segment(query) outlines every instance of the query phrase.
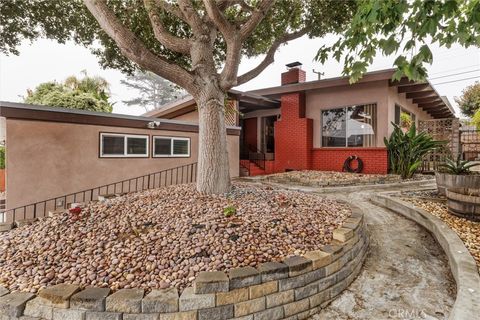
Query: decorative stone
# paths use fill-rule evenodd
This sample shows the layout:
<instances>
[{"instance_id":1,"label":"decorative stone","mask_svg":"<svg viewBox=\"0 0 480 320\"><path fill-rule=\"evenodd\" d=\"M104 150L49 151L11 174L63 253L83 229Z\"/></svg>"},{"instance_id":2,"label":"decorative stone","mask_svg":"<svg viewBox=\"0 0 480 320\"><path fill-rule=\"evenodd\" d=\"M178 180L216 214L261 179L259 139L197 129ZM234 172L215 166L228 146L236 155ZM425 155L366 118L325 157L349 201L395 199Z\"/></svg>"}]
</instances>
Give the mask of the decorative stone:
<instances>
[{"instance_id":1,"label":"decorative stone","mask_svg":"<svg viewBox=\"0 0 480 320\"><path fill-rule=\"evenodd\" d=\"M160 314L159 319L160 320L197 320L197 311L191 311L187 312L170 313L166 314Z\"/></svg>"},{"instance_id":2,"label":"decorative stone","mask_svg":"<svg viewBox=\"0 0 480 320\"><path fill-rule=\"evenodd\" d=\"M263 282L265 282L275 280L283 279L288 277L288 266L282 263L276 262L266 262L268 263L263 263L258 266L258 270L261 275L262 281Z\"/></svg>"},{"instance_id":3,"label":"decorative stone","mask_svg":"<svg viewBox=\"0 0 480 320\"><path fill-rule=\"evenodd\" d=\"M333 231L333 239L341 242L345 242L353 237L353 233L354 234L352 229L341 227L342 228L338 228Z\"/></svg>"},{"instance_id":4,"label":"decorative stone","mask_svg":"<svg viewBox=\"0 0 480 320\"><path fill-rule=\"evenodd\" d=\"M200 272L197 276L193 284L194 288L194 292L197 294L201 294L221 292L229 292L229 280L227 276L224 272L218 271L214 271L212 272Z\"/></svg>"},{"instance_id":5,"label":"decorative stone","mask_svg":"<svg viewBox=\"0 0 480 320\"><path fill-rule=\"evenodd\" d=\"M291 290L285 291L269 295L266 296L266 305L267 309L270 308L289 303L294 301L294 291L293 289Z\"/></svg>"},{"instance_id":6,"label":"decorative stone","mask_svg":"<svg viewBox=\"0 0 480 320\"><path fill-rule=\"evenodd\" d=\"M0 232L5 232L10 231L13 227L13 223L0 223Z\"/></svg>"},{"instance_id":7,"label":"decorative stone","mask_svg":"<svg viewBox=\"0 0 480 320\"><path fill-rule=\"evenodd\" d=\"M112 312L133 313L140 313L142 306L142 299L144 295L144 289L121 289L106 298L106 311Z\"/></svg>"},{"instance_id":8,"label":"decorative stone","mask_svg":"<svg viewBox=\"0 0 480 320\"><path fill-rule=\"evenodd\" d=\"M248 300L249 298L249 288L238 288L240 289L235 289L231 291L218 293L216 295L216 305L219 306L224 305L231 304Z\"/></svg>"},{"instance_id":9,"label":"decorative stone","mask_svg":"<svg viewBox=\"0 0 480 320\"><path fill-rule=\"evenodd\" d=\"M285 278L287 279L282 279L278 281L279 285L279 291L283 291L292 289L300 287L305 285L306 281L306 275L298 275L300 276Z\"/></svg>"},{"instance_id":10,"label":"decorative stone","mask_svg":"<svg viewBox=\"0 0 480 320\"><path fill-rule=\"evenodd\" d=\"M180 297L179 302L179 311L188 311L200 309L210 308L215 306L215 294L200 294L198 295L194 293L193 287L187 287L183 292Z\"/></svg>"},{"instance_id":11,"label":"decorative stone","mask_svg":"<svg viewBox=\"0 0 480 320\"><path fill-rule=\"evenodd\" d=\"M142 301L142 313L153 313L158 312L163 313L178 312L179 308L179 295L176 287L164 289L151 291Z\"/></svg>"},{"instance_id":12,"label":"decorative stone","mask_svg":"<svg viewBox=\"0 0 480 320\"><path fill-rule=\"evenodd\" d=\"M320 292L309 297L310 303L310 307L315 307L319 306L326 301L328 301L330 298L330 292L327 290Z\"/></svg>"},{"instance_id":13,"label":"decorative stone","mask_svg":"<svg viewBox=\"0 0 480 320\"><path fill-rule=\"evenodd\" d=\"M15 221L15 226L19 228L24 226L27 225L33 224L35 222L39 220L37 218L33 218L31 219L24 219Z\"/></svg>"},{"instance_id":14,"label":"decorative stone","mask_svg":"<svg viewBox=\"0 0 480 320\"><path fill-rule=\"evenodd\" d=\"M292 277L300 275L308 272L312 270L312 261L302 256L292 256L285 259L284 262L288 267L289 269L289 277Z\"/></svg>"},{"instance_id":15,"label":"decorative stone","mask_svg":"<svg viewBox=\"0 0 480 320\"><path fill-rule=\"evenodd\" d=\"M332 260L332 254L319 250L315 250L317 251L311 251L307 252L304 256L308 259L312 261L312 269L315 270L325 266L329 264Z\"/></svg>"},{"instance_id":16,"label":"decorative stone","mask_svg":"<svg viewBox=\"0 0 480 320\"><path fill-rule=\"evenodd\" d=\"M52 217L60 214L63 214L66 210L62 208L61 209L53 210L49 210L48 213L48 217Z\"/></svg>"},{"instance_id":17,"label":"decorative stone","mask_svg":"<svg viewBox=\"0 0 480 320\"><path fill-rule=\"evenodd\" d=\"M279 320L284 318L284 315L283 306L273 308L269 309L254 314L254 319L257 320Z\"/></svg>"},{"instance_id":18,"label":"decorative stone","mask_svg":"<svg viewBox=\"0 0 480 320\"><path fill-rule=\"evenodd\" d=\"M89 287L82 291L73 295L70 300L70 307L75 309L95 311L105 311L105 302L106 298L110 292L110 289L106 288Z\"/></svg>"},{"instance_id":19,"label":"decorative stone","mask_svg":"<svg viewBox=\"0 0 480 320\"><path fill-rule=\"evenodd\" d=\"M97 199L99 200L97 201L103 201L117 197L117 195L115 194L104 194L102 195L98 195Z\"/></svg>"},{"instance_id":20,"label":"decorative stone","mask_svg":"<svg viewBox=\"0 0 480 320\"><path fill-rule=\"evenodd\" d=\"M286 317L297 314L304 311L309 309L310 305L308 297L307 299L297 301L284 305L284 316Z\"/></svg>"},{"instance_id":21,"label":"decorative stone","mask_svg":"<svg viewBox=\"0 0 480 320\"><path fill-rule=\"evenodd\" d=\"M157 313L153 313L147 314L149 313L134 314L130 314L124 313L123 315L123 319L121 320L158 320L159 316L159 314Z\"/></svg>"},{"instance_id":22,"label":"decorative stone","mask_svg":"<svg viewBox=\"0 0 480 320\"><path fill-rule=\"evenodd\" d=\"M234 314L234 310L233 305L224 305L226 306L221 306L213 308L204 309L198 310L198 320L213 320L211 319L220 320L224 320L233 318Z\"/></svg>"},{"instance_id":23,"label":"decorative stone","mask_svg":"<svg viewBox=\"0 0 480 320\"><path fill-rule=\"evenodd\" d=\"M246 301L234 304L235 313L235 317L239 317L257 312L265 309L266 308L265 297L255 299Z\"/></svg>"},{"instance_id":24,"label":"decorative stone","mask_svg":"<svg viewBox=\"0 0 480 320\"><path fill-rule=\"evenodd\" d=\"M82 310L68 309L62 309L54 308L53 311L53 316L52 320L84 320L86 311Z\"/></svg>"},{"instance_id":25,"label":"decorative stone","mask_svg":"<svg viewBox=\"0 0 480 320\"><path fill-rule=\"evenodd\" d=\"M254 299L263 296L273 293L278 291L278 282L276 281L271 281L262 284L251 286L249 288L249 292L250 299Z\"/></svg>"},{"instance_id":26,"label":"decorative stone","mask_svg":"<svg viewBox=\"0 0 480 320\"><path fill-rule=\"evenodd\" d=\"M53 307L51 306L49 301L45 299L40 297L37 297L27 302L24 312L24 315L32 317L36 317L44 319L52 319L53 315Z\"/></svg>"},{"instance_id":27,"label":"decorative stone","mask_svg":"<svg viewBox=\"0 0 480 320\"><path fill-rule=\"evenodd\" d=\"M261 283L261 276L255 268L246 266L248 267L237 268L231 269L229 272L230 284L230 288L235 289L253 285Z\"/></svg>"},{"instance_id":28,"label":"decorative stone","mask_svg":"<svg viewBox=\"0 0 480 320\"><path fill-rule=\"evenodd\" d=\"M70 284L60 284L44 289L39 292L38 296L44 299L43 301L45 305L58 308L65 308L63 309L69 308L69 300L71 296L79 290L78 286Z\"/></svg>"},{"instance_id":29,"label":"decorative stone","mask_svg":"<svg viewBox=\"0 0 480 320\"><path fill-rule=\"evenodd\" d=\"M22 315L25 308L26 303L34 297L34 295L30 293L22 292L14 292L0 297L0 315L11 317L18 317Z\"/></svg>"},{"instance_id":30,"label":"decorative stone","mask_svg":"<svg viewBox=\"0 0 480 320\"><path fill-rule=\"evenodd\" d=\"M97 312L93 311L95 312L86 312L86 315L85 320L122 320L122 313L104 312Z\"/></svg>"},{"instance_id":31,"label":"decorative stone","mask_svg":"<svg viewBox=\"0 0 480 320\"><path fill-rule=\"evenodd\" d=\"M313 295L317 293L318 291L318 284L316 283L312 283L307 285L306 286L295 289L295 299L296 301L301 300L308 297Z\"/></svg>"}]
</instances>

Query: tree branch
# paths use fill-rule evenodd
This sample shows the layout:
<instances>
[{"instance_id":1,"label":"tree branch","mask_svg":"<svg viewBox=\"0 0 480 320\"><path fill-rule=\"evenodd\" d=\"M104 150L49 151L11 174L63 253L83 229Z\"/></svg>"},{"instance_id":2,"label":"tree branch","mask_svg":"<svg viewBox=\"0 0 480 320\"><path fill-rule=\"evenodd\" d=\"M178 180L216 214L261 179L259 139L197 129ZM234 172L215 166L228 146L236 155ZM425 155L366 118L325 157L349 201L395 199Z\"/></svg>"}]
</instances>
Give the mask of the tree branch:
<instances>
[{"instance_id":1,"label":"tree branch","mask_svg":"<svg viewBox=\"0 0 480 320\"><path fill-rule=\"evenodd\" d=\"M151 71L162 77L171 81L184 88L191 93L197 91L193 77L188 71L177 65L172 63L148 50L144 44L135 36L133 32L123 25L108 7L105 0L83 0L85 5L99 23L101 27L115 42L126 57L136 63L143 68Z\"/></svg>"},{"instance_id":2,"label":"tree branch","mask_svg":"<svg viewBox=\"0 0 480 320\"><path fill-rule=\"evenodd\" d=\"M203 33L202 23L202 19L201 18L197 12L193 7L191 0L177 0L178 2L179 7L184 17L186 22L191 26L194 33L194 34L199 35Z\"/></svg>"},{"instance_id":3,"label":"tree branch","mask_svg":"<svg viewBox=\"0 0 480 320\"><path fill-rule=\"evenodd\" d=\"M234 35L235 31L235 27L227 20L219 8L215 0L203 0L204 5L208 15L215 25L220 31L224 35L225 39L230 38Z\"/></svg>"},{"instance_id":4,"label":"tree branch","mask_svg":"<svg viewBox=\"0 0 480 320\"><path fill-rule=\"evenodd\" d=\"M160 17L159 18L158 12L156 7L152 5L152 0L144 0L144 4L153 28L154 34L157 40L163 45L170 50L175 51L179 53L186 54L190 54L190 48L189 41L172 35L169 31L165 29Z\"/></svg>"},{"instance_id":5,"label":"tree branch","mask_svg":"<svg viewBox=\"0 0 480 320\"><path fill-rule=\"evenodd\" d=\"M260 74L269 65L274 62L274 57L276 52L280 45L287 42L298 38L304 35L308 32L309 28L305 28L295 32L286 34L276 39L268 51L265 57L256 67L245 73L237 77L237 84L235 85L240 85L245 83L251 80Z\"/></svg>"},{"instance_id":6,"label":"tree branch","mask_svg":"<svg viewBox=\"0 0 480 320\"><path fill-rule=\"evenodd\" d=\"M155 4L163 10L172 14L183 21L186 22L185 18L183 14L180 9L172 4L169 3L164 0L155 0Z\"/></svg>"},{"instance_id":7,"label":"tree branch","mask_svg":"<svg viewBox=\"0 0 480 320\"><path fill-rule=\"evenodd\" d=\"M268 11L274 4L275 0L263 0L259 5L257 9L255 9L249 19L245 23L242 27L240 31L242 41L249 37L258 25L263 19L266 15Z\"/></svg>"}]
</instances>

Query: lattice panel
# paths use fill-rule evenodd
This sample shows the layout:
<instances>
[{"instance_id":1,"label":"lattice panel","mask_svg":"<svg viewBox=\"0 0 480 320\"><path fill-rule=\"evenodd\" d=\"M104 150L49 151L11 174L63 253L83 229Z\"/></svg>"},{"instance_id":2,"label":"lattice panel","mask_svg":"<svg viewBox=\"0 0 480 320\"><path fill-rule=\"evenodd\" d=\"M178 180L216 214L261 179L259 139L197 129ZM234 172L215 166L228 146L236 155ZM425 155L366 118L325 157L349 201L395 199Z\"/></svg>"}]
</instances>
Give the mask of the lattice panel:
<instances>
[{"instance_id":1,"label":"lattice panel","mask_svg":"<svg viewBox=\"0 0 480 320\"><path fill-rule=\"evenodd\" d=\"M237 101L235 100L228 100L226 104L225 111L225 124L228 126L237 126L238 111L237 108Z\"/></svg>"},{"instance_id":2,"label":"lattice panel","mask_svg":"<svg viewBox=\"0 0 480 320\"><path fill-rule=\"evenodd\" d=\"M456 157L460 151L460 137L459 128L460 124L458 119L454 118L449 118L445 119L423 120L419 120L418 132L425 132L432 136L436 140L446 141L448 142L444 149L432 151L424 157L421 170L425 172L438 170L440 164L444 162L446 157Z\"/></svg>"}]
</instances>

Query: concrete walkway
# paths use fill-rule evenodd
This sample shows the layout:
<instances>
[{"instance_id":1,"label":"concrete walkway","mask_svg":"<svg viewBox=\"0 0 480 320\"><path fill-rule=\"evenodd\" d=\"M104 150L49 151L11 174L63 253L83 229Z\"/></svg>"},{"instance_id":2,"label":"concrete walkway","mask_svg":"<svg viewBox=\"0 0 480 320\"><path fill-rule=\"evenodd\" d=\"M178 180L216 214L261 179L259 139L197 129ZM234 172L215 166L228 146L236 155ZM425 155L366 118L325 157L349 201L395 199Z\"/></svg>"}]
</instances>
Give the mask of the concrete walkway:
<instances>
[{"instance_id":1,"label":"concrete walkway","mask_svg":"<svg viewBox=\"0 0 480 320\"><path fill-rule=\"evenodd\" d=\"M362 271L353 284L320 313L313 316L309 320L338 319L447 319L455 298L456 290L454 280L450 272L446 256L440 247L429 233L417 224L384 208L378 207L368 201L372 191L357 192L328 194L323 196L345 200L351 202L364 209L367 225L371 242L369 252Z\"/></svg>"}]
</instances>

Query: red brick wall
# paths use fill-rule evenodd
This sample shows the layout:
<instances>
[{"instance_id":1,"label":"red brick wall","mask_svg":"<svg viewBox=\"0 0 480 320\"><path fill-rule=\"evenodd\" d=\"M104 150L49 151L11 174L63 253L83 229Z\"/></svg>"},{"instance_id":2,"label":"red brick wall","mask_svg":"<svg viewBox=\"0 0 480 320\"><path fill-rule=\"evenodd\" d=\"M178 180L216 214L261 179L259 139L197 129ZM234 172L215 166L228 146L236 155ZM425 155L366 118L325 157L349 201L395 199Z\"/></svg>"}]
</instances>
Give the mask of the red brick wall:
<instances>
[{"instance_id":1,"label":"red brick wall","mask_svg":"<svg viewBox=\"0 0 480 320\"><path fill-rule=\"evenodd\" d=\"M281 74L281 85L291 84L296 83L305 82L306 80L306 72L303 70L297 68L293 68L289 70L288 71Z\"/></svg>"},{"instance_id":2,"label":"red brick wall","mask_svg":"<svg viewBox=\"0 0 480 320\"><path fill-rule=\"evenodd\" d=\"M288 169L294 169L298 170L305 169L309 169L311 165L311 150L313 146L313 119L303 118L305 107L305 98L303 93L284 94L281 99L281 117L279 121L275 122L275 172L282 172Z\"/></svg>"},{"instance_id":3,"label":"red brick wall","mask_svg":"<svg viewBox=\"0 0 480 320\"><path fill-rule=\"evenodd\" d=\"M363 160L364 167L362 173L367 173L386 174L388 169L387 170L388 161L386 148L378 147L374 148L320 148L312 150L312 170L331 171L342 171L344 162L349 156L356 155Z\"/></svg>"},{"instance_id":4,"label":"red brick wall","mask_svg":"<svg viewBox=\"0 0 480 320\"><path fill-rule=\"evenodd\" d=\"M257 148L257 118L249 118L244 120L244 129L243 127L244 133L244 143L255 148Z\"/></svg>"}]
</instances>

